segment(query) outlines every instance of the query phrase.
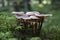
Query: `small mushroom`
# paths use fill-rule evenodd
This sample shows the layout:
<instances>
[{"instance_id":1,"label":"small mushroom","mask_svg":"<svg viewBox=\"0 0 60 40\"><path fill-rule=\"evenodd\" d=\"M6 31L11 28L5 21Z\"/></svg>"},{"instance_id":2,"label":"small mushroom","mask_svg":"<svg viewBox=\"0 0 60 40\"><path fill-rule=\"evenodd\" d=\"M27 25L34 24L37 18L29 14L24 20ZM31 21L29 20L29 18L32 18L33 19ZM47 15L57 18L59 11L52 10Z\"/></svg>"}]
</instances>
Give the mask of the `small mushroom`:
<instances>
[{"instance_id":1,"label":"small mushroom","mask_svg":"<svg viewBox=\"0 0 60 40\"><path fill-rule=\"evenodd\" d=\"M12 14L16 14L18 16L23 15L25 13L23 12L12 12Z\"/></svg>"},{"instance_id":2,"label":"small mushroom","mask_svg":"<svg viewBox=\"0 0 60 40\"><path fill-rule=\"evenodd\" d=\"M16 18L20 19L20 18L24 19L22 18L27 18L29 16L25 16L21 15L23 16L16 16Z\"/></svg>"},{"instance_id":3,"label":"small mushroom","mask_svg":"<svg viewBox=\"0 0 60 40\"><path fill-rule=\"evenodd\" d=\"M34 16L30 16L31 19L38 19L38 17Z\"/></svg>"},{"instance_id":4,"label":"small mushroom","mask_svg":"<svg viewBox=\"0 0 60 40\"><path fill-rule=\"evenodd\" d=\"M26 15L31 16L31 15L35 15L34 12L27 12Z\"/></svg>"},{"instance_id":5,"label":"small mushroom","mask_svg":"<svg viewBox=\"0 0 60 40\"><path fill-rule=\"evenodd\" d=\"M36 11L31 11L33 12L27 12L26 15L31 16L40 15L40 13Z\"/></svg>"},{"instance_id":6,"label":"small mushroom","mask_svg":"<svg viewBox=\"0 0 60 40\"><path fill-rule=\"evenodd\" d=\"M23 19L26 20L31 19L27 16L24 16Z\"/></svg>"},{"instance_id":7,"label":"small mushroom","mask_svg":"<svg viewBox=\"0 0 60 40\"><path fill-rule=\"evenodd\" d=\"M52 16L52 14L42 14L38 15L38 14L35 16L46 16L44 17L48 16Z\"/></svg>"}]
</instances>

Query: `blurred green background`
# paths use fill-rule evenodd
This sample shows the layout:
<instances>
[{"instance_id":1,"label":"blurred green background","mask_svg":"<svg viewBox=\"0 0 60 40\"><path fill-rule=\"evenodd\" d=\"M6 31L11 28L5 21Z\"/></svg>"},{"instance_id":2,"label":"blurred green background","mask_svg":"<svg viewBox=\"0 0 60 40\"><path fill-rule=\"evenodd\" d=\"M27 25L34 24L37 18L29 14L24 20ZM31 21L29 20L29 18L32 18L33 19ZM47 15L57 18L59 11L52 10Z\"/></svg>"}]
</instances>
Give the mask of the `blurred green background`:
<instances>
[{"instance_id":1,"label":"blurred green background","mask_svg":"<svg viewBox=\"0 0 60 40\"><path fill-rule=\"evenodd\" d=\"M40 33L40 38L36 37L37 38L34 37L29 39L32 40L60 40L60 0L41 0L43 1L39 0L31 0L30 5L31 5L31 9L34 11L39 11L45 14L53 14L53 16L51 17L47 17L47 21L45 22L44 23L42 27L41 34ZM0 40L19 40L17 39L21 37L19 35L21 35L17 32L18 33L14 33L17 28L18 31L19 27L21 30L21 26L17 26L16 24L16 20L15 15L11 14L12 11L14 11L13 2L17 2L15 3L19 4L19 1L22 1L20 0L0 0ZM18 36L15 36L13 35L17 35ZM28 37L27 40L29 40ZM25 10L27 9L22 9ZM40 1L40 2L39 3L39 1Z\"/></svg>"}]
</instances>

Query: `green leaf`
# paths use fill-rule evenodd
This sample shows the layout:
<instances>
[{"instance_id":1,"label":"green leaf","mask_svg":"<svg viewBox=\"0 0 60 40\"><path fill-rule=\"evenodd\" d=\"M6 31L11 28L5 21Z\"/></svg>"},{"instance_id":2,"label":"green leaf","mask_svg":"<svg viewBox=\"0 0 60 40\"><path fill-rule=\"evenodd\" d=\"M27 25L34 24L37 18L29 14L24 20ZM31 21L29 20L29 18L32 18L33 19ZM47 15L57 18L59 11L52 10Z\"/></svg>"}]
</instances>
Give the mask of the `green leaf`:
<instances>
[{"instance_id":1,"label":"green leaf","mask_svg":"<svg viewBox=\"0 0 60 40\"><path fill-rule=\"evenodd\" d=\"M22 29L24 27L20 26L18 26L14 29Z\"/></svg>"}]
</instances>

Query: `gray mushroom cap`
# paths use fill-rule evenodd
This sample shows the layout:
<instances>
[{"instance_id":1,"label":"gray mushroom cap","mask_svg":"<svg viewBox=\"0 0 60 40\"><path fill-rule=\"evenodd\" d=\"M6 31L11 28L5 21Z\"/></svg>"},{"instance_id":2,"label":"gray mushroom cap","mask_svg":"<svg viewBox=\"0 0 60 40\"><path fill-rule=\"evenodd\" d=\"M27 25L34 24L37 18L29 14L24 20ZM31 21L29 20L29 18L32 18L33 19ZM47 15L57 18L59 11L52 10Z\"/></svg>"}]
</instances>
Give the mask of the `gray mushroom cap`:
<instances>
[{"instance_id":1,"label":"gray mushroom cap","mask_svg":"<svg viewBox=\"0 0 60 40\"><path fill-rule=\"evenodd\" d=\"M34 12L27 12L26 15L35 15Z\"/></svg>"},{"instance_id":2,"label":"gray mushroom cap","mask_svg":"<svg viewBox=\"0 0 60 40\"><path fill-rule=\"evenodd\" d=\"M30 16L31 19L38 19L38 17L34 16Z\"/></svg>"},{"instance_id":3,"label":"gray mushroom cap","mask_svg":"<svg viewBox=\"0 0 60 40\"><path fill-rule=\"evenodd\" d=\"M37 14L39 15L40 13L36 11L32 11L34 12L27 12L26 15L30 15L33 16Z\"/></svg>"},{"instance_id":4,"label":"gray mushroom cap","mask_svg":"<svg viewBox=\"0 0 60 40\"><path fill-rule=\"evenodd\" d=\"M16 18L20 19L23 18L21 19L26 18L29 16L23 16L25 15L21 16L16 16Z\"/></svg>"},{"instance_id":5,"label":"gray mushroom cap","mask_svg":"<svg viewBox=\"0 0 60 40\"><path fill-rule=\"evenodd\" d=\"M44 17L48 16L52 16L52 14L39 14L41 15L36 14L36 16L46 16Z\"/></svg>"},{"instance_id":6,"label":"gray mushroom cap","mask_svg":"<svg viewBox=\"0 0 60 40\"><path fill-rule=\"evenodd\" d=\"M23 15L25 13L23 12L12 12L12 14L16 14Z\"/></svg>"}]
</instances>

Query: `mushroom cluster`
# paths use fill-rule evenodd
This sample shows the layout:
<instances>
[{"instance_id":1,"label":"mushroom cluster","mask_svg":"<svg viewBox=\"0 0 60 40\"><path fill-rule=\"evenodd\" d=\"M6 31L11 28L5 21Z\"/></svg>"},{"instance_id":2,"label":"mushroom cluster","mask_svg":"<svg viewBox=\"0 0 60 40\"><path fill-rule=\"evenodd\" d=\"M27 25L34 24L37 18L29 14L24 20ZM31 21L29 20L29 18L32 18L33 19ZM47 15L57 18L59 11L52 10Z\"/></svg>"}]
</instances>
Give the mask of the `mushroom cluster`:
<instances>
[{"instance_id":1,"label":"mushroom cluster","mask_svg":"<svg viewBox=\"0 0 60 40\"><path fill-rule=\"evenodd\" d=\"M17 25L21 25L24 26L25 29L32 28L32 31L31 29L33 36L36 35L37 35L37 32L39 36L42 25L44 21L44 17L51 16L53 15L51 14L40 14L40 13L36 11L31 11L33 12L25 12L27 13L21 12L12 12L12 14L15 14L17 19L18 19L17 24ZM29 32L27 30L24 31ZM30 31L30 33L31 33L31 32Z\"/></svg>"},{"instance_id":2,"label":"mushroom cluster","mask_svg":"<svg viewBox=\"0 0 60 40\"><path fill-rule=\"evenodd\" d=\"M40 17L44 16L44 17L48 16L52 16L52 14L40 14L40 13L36 11L31 11L33 12L25 12L27 13L21 12L12 12L12 14L16 14L17 15L16 18L21 19L19 18L26 19L38 19L38 17Z\"/></svg>"},{"instance_id":3,"label":"mushroom cluster","mask_svg":"<svg viewBox=\"0 0 60 40\"><path fill-rule=\"evenodd\" d=\"M21 19L19 18L26 19L39 19L35 16L36 14L40 15L40 13L35 11L33 12L26 12L26 14L23 13L25 12L12 12L12 13L17 15L16 18Z\"/></svg>"}]
</instances>

